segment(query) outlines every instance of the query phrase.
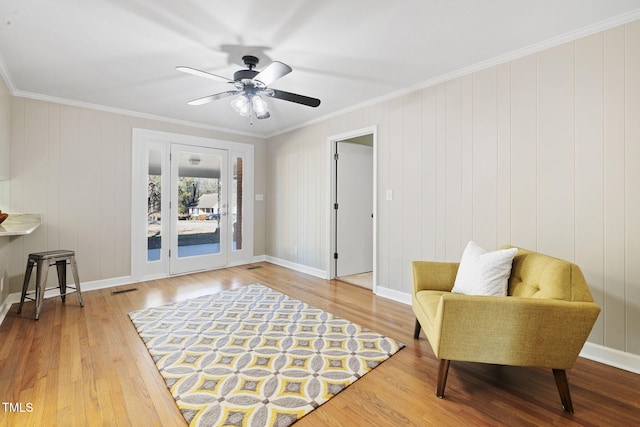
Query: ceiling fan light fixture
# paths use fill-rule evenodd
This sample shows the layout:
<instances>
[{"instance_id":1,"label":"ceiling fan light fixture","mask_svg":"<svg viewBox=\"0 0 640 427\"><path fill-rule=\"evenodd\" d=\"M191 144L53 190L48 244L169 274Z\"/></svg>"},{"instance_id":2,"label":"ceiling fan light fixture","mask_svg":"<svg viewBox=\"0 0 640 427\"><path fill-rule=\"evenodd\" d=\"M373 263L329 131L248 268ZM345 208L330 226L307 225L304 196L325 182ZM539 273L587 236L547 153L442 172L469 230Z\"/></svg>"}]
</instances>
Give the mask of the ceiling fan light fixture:
<instances>
[{"instance_id":1,"label":"ceiling fan light fixture","mask_svg":"<svg viewBox=\"0 0 640 427\"><path fill-rule=\"evenodd\" d=\"M242 117L246 117L250 116L251 112L251 106L249 100L246 95L242 94L231 101L231 105L237 113L241 115Z\"/></svg>"},{"instance_id":2,"label":"ceiling fan light fixture","mask_svg":"<svg viewBox=\"0 0 640 427\"><path fill-rule=\"evenodd\" d=\"M268 106L266 102L262 97L258 95L254 95L251 100L254 111L258 119L262 119L270 117Z\"/></svg>"}]
</instances>

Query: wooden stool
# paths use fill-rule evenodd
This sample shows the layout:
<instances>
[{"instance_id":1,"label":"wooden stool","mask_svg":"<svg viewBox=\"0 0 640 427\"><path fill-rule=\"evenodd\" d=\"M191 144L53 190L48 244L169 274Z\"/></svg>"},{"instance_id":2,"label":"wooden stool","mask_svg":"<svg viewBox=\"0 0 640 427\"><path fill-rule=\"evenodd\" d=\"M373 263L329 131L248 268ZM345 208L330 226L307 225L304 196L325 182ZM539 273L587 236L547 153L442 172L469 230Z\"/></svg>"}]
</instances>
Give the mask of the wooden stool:
<instances>
[{"instance_id":1,"label":"wooden stool","mask_svg":"<svg viewBox=\"0 0 640 427\"><path fill-rule=\"evenodd\" d=\"M51 289L60 289L60 295L64 303L65 298L68 293L77 293L80 306L83 307L83 303L79 279L75 257L75 252L70 250L54 250L29 254L24 279L20 304L17 313L20 315L25 298L35 302L35 319L38 320L44 297L44 292ZM46 288L47 279L49 267L55 264L57 269L58 281L58 286L54 287ZM67 293L66 275L66 269L67 261L70 265L74 280L75 287L69 286L72 291ZM30 280L31 274L34 264L36 265L36 284L35 291L27 292ZM35 294L35 298L31 297L30 294Z\"/></svg>"}]
</instances>

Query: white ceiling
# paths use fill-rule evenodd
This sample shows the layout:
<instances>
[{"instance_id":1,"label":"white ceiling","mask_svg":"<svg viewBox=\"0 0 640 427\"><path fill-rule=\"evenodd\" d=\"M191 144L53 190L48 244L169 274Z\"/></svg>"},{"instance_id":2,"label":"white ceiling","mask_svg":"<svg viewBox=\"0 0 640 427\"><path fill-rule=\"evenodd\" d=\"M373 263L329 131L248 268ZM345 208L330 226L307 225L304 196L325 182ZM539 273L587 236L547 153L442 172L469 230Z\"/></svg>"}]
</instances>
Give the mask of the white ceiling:
<instances>
[{"instance_id":1,"label":"white ceiling","mask_svg":"<svg viewBox=\"0 0 640 427\"><path fill-rule=\"evenodd\" d=\"M461 70L533 50L592 31L640 17L640 0L339 0L55 0L1 0L0 5L0 72L14 95L167 118L261 136L272 135L385 96L422 85ZM259 70L275 59L292 66L293 72L269 86L275 88L322 99L320 107L314 108L268 98L272 118L254 121L253 125L233 111L227 98L201 106L187 106L187 101L230 89L229 85L175 71L175 66L186 65L231 78L235 70L242 68L241 57L247 53L260 57Z\"/></svg>"}]
</instances>

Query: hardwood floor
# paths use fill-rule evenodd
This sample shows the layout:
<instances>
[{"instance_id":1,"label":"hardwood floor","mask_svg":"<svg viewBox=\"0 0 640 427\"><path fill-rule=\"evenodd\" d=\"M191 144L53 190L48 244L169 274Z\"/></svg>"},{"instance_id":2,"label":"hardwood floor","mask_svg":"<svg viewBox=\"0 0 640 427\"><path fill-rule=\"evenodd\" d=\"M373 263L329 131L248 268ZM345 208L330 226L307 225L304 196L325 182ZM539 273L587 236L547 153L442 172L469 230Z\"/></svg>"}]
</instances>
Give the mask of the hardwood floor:
<instances>
[{"instance_id":1,"label":"hardwood floor","mask_svg":"<svg viewBox=\"0 0 640 427\"><path fill-rule=\"evenodd\" d=\"M64 306L58 298L45 301L39 321L32 320L33 303L26 303L22 315L16 316L17 304L12 307L0 328L0 426L182 426L186 424L127 315L131 311L181 300L259 282L320 308L394 338L406 344L405 348L334 398L299 421L295 426L370 426L527 425L620 426L637 425L640 415L640 376L581 358L568 374L575 411L574 415L563 412L551 370L452 362L444 400L434 394L438 364L425 337L413 340L414 317L409 306L373 295L369 290L337 281L326 281L267 263L260 263L83 293L85 308L79 308L75 295L69 296ZM135 291L114 294L113 291L130 289Z\"/></svg>"}]
</instances>

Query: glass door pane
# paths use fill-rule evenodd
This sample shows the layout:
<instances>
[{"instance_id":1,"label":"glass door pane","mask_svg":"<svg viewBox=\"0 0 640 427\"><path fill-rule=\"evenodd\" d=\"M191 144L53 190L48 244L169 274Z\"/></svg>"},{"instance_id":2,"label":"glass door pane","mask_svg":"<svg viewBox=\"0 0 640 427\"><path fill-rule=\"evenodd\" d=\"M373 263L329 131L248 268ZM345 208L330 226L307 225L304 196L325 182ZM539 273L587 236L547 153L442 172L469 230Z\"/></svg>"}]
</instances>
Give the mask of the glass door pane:
<instances>
[{"instance_id":1,"label":"glass door pane","mask_svg":"<svg viewBox=\"0 0 640 427\"><path fill-rule=\"evenodd\" d=\"M162 238L162 185L162 153L160 149L150 149L148 155L147 203L147 262L158 261L161 259Z\"/></svg>"},{"instance_id":2,"label":"glass door pane","mask_svg":"<svg viewBox=\"0 0 640 427\"><path fill-rule=\"evenodd\" d=\"M225 250L227 217L226 180L227 151L177 145L172 147L172 182L174 186L171 206L174 227L171 257L171 274L214 268L226 264Z\"/></svg>"},{"instance_id":3,"label":"glass door pane","mask_svg":"<svg viewBox=\"0 0 640 427\"><path fill-rule=\"evenodd\" d=\"M233 171L232 194L231 200L232 240L232 250L237 251L243 249L243 215L244 175L243 171L244 163L242 157L236 157L233 162Z\"/></svg>"}]
</instances>

